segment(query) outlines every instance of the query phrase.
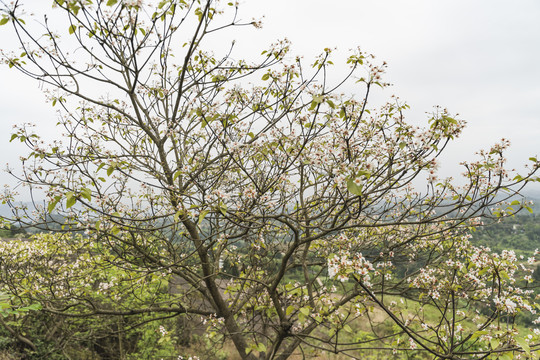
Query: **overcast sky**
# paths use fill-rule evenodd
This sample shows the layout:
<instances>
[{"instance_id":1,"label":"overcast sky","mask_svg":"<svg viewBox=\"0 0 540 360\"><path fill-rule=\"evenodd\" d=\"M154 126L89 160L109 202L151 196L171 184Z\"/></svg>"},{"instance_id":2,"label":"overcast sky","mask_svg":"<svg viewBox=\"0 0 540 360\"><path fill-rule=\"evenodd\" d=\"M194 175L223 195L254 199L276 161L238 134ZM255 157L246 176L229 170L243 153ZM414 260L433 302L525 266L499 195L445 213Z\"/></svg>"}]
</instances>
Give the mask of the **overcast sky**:
<instances>
[{"instance_id":1,"label":"overcast sky","mask_svg":"<svg viewBox=\"0 0 540 360\"><path fill-rule=\"evenodd\" d=\"M238 40L240 52L259 51L277 39L285 37L292 41L293 54L305 55L306 61L326 47L337 47L345 55L348 49L358 47L376 55L378 60L388 62L389 66L386 79L395 85L376 96L385 97L395 94L412 106L409 118L415 122L424 121L434 105L441 105L468 122L464 135L449 148L442 167L442 175L451 175L458 170L459 161L473 158L475 151L488 146L503 137L510 139L513 145L509 154L509 167L519 167L531 156L540 154L540 1L534 0L503 1L495 0L336 0L332 1L312 0L244 0L240 11L243 19L264 17L264 28L230 35ZM37 84L4 66L0 66L0 125L1 163L16 163L23 147L8 144L12 124L26 121L53 124L55 117L52 108L44 103ZM0 28L0 48L9 48L13 45ZM28 5L44 4L47 0L25 0ZM7 176L1 175L4 183Z\"/></svg>"},{"instance_id":2,"label":"overcast sky","mask_svg":"<svg viewBox=\"0 0 540 360\"><path fill-rule=\"evenodd\" d=\"M540 154L540 1L526 1L404 0L337 0L332 2L319 0L276 0L247 2L251 12L266 13L264 30L259 31L260 41L269 41L273 38L288 37L298 53L313 54L330 45L345 50L358 46L389 63L387 78L394 86L384 91L388 96L395 94L412 106L410 120L426 120L425 112L431 111L434 105L441 105L467 121L468 125L462 138L449 148L442 171L453 172L460 160L471 158L476 150L486 147L504 137L509 138L513 144L508 158L511 166L518 167L531 156ZM262 8L261 3L269 4Z\"/></svg>"}]
</instances>

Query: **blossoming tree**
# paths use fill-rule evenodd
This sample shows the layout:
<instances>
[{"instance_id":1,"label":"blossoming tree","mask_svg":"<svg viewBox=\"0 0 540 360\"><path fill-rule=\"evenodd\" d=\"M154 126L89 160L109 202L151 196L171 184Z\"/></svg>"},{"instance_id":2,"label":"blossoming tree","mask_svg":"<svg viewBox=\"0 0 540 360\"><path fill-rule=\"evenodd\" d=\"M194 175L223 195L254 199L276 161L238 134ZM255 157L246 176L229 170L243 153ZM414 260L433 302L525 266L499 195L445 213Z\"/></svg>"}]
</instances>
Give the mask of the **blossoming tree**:
<instances>
[{"instance_id":1,"label":"blossoming tree","mask_svg":"<svg viewBox=\"0 0 540 360\"><path fill-rule=\"evenodd\" d=\"M39 235L32 243L2 245L3 285L23 303L40 303L44 311L67 316L166 314L198 321L202 316L208 338L231 341L242 359L287 359L293 354L331 352L359 358L368 349L393 352L418 351L430 357L453 359L521 354L533 357L538 338L535 332L519 333L514 321L518 313L535 312L534 292L527 288L531 270L510 251L497 254L469 242L469 232L484 218L504 217L529 206L515 197L526 183L534 180L540 163L532 157L526 174L509 173L504 167L505 141L478 155L478 161L463 163L464 186L437 177L437 160L449 142L460 134L465 124L443 109L436 109L425 128L413 127L404 118L408 106L395 99L375 110L367 100L371 91L387 85L382 80L385 64L375 65L372 56L357 50L345 60L350 72L339 80L332 73L332 51L327 49L309 66L289 55L289 44L282 40L261 53L259 63L234 59L234 42L227 53L217 55L203 49L207 37L217 37L225 28L259 24L239 21L237 4L206 0L121 1L117 0L53 0L55 22L27 23L18 1L3 5L1 23L15 32L22 50L1 53L6 64L41 83L52 106L57 107L62 137L47 145L29 124L18 127L10 140L23 142L31 149L20 170L10 171L36 197L45 194L46 201L18 207L15 192L5 191L2 201L11 205L15 222L55 231L57 235ZM162 281L170 284L168 293L122 303L122 294ZM100 301L84 295L104 266L122 269L120 276L99 280ZM359 99L341 92L349 84L365 94ZM34 244L41 248L27 252L24 260L11 256ZM381 325L391 323L391 332L380 332ZM50 266L61 266L63 271L46 271ZM51 260L60 252L64 263ZM84 236L65 236L79 231Z\"/></svg>"}]
</instances>

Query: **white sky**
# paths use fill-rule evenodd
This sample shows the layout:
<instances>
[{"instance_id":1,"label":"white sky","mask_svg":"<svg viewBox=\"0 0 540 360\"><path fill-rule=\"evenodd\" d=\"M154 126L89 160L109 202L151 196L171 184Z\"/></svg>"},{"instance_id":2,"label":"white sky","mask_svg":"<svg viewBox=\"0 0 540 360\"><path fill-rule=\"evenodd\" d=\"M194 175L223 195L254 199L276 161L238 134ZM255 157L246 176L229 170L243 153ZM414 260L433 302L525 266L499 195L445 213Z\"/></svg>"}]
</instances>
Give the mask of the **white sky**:
<instances>
[{"instance_id":1,"label":"white sky","mask_svg":"<svg viewBox=\"0 0 540 360\"><path fill-rule=\"evenodd\" d=\"M434 105L442 105L469 122L464 135L448 149L441 170L443 177L459 172L458 161L474 158L474 152L491 144L503 137L511 140L512 146L509 156L509 166L519 168L531 156L540 155L540 1L534 0L503 1L497 0L338 0L331 1L312 0L243 0L240 12L243 19L248 20L265 15L263 30L243 29L247 32L229 34L236 39L239 50L247 54L258 53L270 43L285 37L292 41L293 54L305 55L306 63L325 47L337 47L345 56L347 49L359 47L389 64L386 80L395 85L376 96L385 97L395 94L411 106L410 119L415 122L424 121ZM54 110L43 101L38 85L5 66L0 66L0 166L7 162L16 165L18 156L24 154L24 149L16 144L8 144L12 124L27 121L40 123L50 129L55 125ZM0 48L8 49L14 46L4 29L0 28ZM49 0L25 0L29 6L43 5ZM4 174L0 174L0 182L10 182Z\"/></svg>"}]
</instances>

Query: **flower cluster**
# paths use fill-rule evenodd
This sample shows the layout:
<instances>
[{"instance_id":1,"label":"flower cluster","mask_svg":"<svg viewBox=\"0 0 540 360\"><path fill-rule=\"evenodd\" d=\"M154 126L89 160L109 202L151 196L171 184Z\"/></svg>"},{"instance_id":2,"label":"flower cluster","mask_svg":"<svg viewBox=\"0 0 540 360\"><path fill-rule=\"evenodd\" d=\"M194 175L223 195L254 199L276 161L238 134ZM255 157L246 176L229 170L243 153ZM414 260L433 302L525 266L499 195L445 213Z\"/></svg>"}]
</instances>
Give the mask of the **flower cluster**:
<instances>
[{"instance_id":1,"label":"flower cluster","mask_svg":"<svg viewBox=\"0 0 540 360\"><path fill-rule=\"evenodd\" d=\"M347 251L343 251L338 254L330 255L327 265L328 267L328 276L331 278L336 278L343 282L348 280L351 274L356 274L360 275L360 280L369 283L370 277L369 272L373 272L375 269L370 261L369 261L360 253L352 255Z\"/></svg>"}]
</instances>

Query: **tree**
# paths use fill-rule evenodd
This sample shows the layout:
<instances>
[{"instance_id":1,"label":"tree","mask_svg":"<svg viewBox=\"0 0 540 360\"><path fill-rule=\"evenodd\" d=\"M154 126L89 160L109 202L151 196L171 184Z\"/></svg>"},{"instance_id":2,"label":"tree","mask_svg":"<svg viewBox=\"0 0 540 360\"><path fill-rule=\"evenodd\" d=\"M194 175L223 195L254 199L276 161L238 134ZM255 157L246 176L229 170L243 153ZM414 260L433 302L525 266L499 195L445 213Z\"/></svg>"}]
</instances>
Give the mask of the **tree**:
<instances>
[{"instance_id":1,"label":"tree","mask_svg":"<svg viewBox=\"0 0 540 360\"><path fill-rule=\"evenodd\" d=\"M106 301L85 294L78 269L43 275L46 258L35 252L24 269L3 257L3 269L10 269L3 282L20 302L39 302L46 312L68 316L133 316L139 314L172 315L193 320L203 317L209 339L231 341L242 359L287 359L294 353L332 352L357 357L371 349L379 351L420 351L429 357L456 359L520 353L534 356L538 335L517 333L515 314L535 311L534 293L526 288L530 270L510 251L497 254L469 243L469 232L483 218L505 217L530 205L513 197L534 177L540 163L533 157L527 174L515 175L504 169L506 140L481 153L479 160L464 164L465 186L437 176L437 159L448 143L461 133L464 123L438 107L423 130L405 122L406 105L395 98L379 109L372 109L368 101L371 90L388 85L381 80L386 64L373 65L373 57L357 50L346 59L350 72L341 80L333 80L331 49L327 49L307 68L300 58L289 60L289 43L280 41L261 54L259 63L233 59L234 42L227 53L216 55L203 49L206 40L227 28L259 24L239 21L237 4L214 1L165 0L158 3L149 1L55 0L53 5L66 21L59 31L45 18L41 25L26 24L18 2L3 5L1 25L12 25L23 54L2 53L7 65L42 83L51 104L57 108L64 137L47 146L29 126L18 127L10 140L24 142L31 148L21 171L12 174L34 194L44 193L47 200L30 208L16 205L14 193L6 192L1 199L12 206L14 220L21 224L68 234L85 233L79 240L61 235L46 246L55 248L82 242L74 253L85 253L86 269L110 266L137 274L113 280L103 293L112 299L121 292L134 292L156 276L175 286L169 293L108 306ZM339 92L349 82L365 90L361 100ZM19 281L27 273L36 273L44 288ZM425 190L418 191L412 182L425 178ZM62 257L65 264L77 264L73 257ZM375 314L384 315L388 322L373 320Z\"/></svg>"}]
</instances>

